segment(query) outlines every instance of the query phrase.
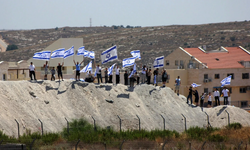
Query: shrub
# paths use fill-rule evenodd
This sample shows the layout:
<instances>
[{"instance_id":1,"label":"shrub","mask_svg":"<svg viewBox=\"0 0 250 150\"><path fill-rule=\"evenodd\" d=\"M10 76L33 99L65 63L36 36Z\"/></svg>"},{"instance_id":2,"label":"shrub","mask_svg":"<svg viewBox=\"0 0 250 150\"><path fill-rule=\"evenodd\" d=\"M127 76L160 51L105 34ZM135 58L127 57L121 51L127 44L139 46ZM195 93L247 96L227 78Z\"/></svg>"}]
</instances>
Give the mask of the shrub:
<instances>
[{"instance_id":1,"label":"shrub","mask_svg":"<svg viewBox=\"0 0 250 150\"><path fill-rule=\"evenodd\" d=\"M218 129L214 128L206 128L208 129L198 127L196 126L197 127L192 127L187 130L186 133L187 134L189 138L195 139L201 141L204 139L202 138L206 138L208 135Z\"/></svg>"},{"instance_id":2,"label":"shrub","mask_svg":"<svg viewBox=\"0 0 250 150\"><path fill-rule=\"evenodd\" d=\"M239 123L233 123L229 125L226 127L229 129L241 129L242 127L243 126Z\"/></svg>"},{"instance_id":3,"label":"shrub","mask_svg":"<svg viewBox=\"0 0 250 150\"><path fill-rule=\"evenodd\" d=\"M212 142L222 142L226 140L226 138L218 134L214 134L216 135L210 135L208 136L208 140Z\"/></svg>"}]
</instances>

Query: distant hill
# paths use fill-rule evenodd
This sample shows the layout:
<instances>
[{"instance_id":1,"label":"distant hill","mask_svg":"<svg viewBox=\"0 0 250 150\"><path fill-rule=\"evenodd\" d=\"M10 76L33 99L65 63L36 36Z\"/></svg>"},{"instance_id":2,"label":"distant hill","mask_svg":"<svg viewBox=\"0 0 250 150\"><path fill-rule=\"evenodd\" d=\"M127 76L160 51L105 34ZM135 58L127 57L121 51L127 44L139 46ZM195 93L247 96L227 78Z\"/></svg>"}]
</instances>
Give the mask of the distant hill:
<instances>
[{"instance_id":1,"label":"distant hill","mask_svg":"<svg viewBox=\"0 0 250 150\"><path fill-rule=\"evenodd\" d=\"M95 51L97 55L97 61L100 59L99 56L102 51L114 45L118 45L119 57L119 61L121 62L123 58L131 57L130 52L132 50L141 50L142 58L142 63L152 63L155 57L164 55L166 56L178 47L196 47L205 45L207 50L212 50L217 49L221 46L242 46L248 50L250 49L250 24L249 20L244 22L238 22L218 23L198 25L177 25L165 26L143 27L132 28L102 27L69 27L50 29L24 30L15 30L0 32L0 33L4 40L11 44L17 45L20 48L17 50L0 53L0 61L18 61L22 59L26 60L33 56L34 53L42 50L56 40L60 38L79 37L83 38L85 49Z\"/></svg>"}]
</instances>

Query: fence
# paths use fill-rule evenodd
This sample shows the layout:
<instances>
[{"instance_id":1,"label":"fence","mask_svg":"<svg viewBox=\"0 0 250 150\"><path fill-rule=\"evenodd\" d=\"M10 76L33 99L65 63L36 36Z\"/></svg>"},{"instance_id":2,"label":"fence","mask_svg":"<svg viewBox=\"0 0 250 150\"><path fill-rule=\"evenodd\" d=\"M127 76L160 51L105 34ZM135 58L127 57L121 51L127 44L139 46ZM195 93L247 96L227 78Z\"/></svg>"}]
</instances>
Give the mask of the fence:
<instances>
[{"instance_id":1,"label":"fence","mask_svg":"<svg viewBox=\"0 0 250 150\"><path fill-rule=\"evenodd\" d=\"M203 144L203 149L213 149L216 147L229 147L236 146L236 144L234 143L228 145L228 143L223 145L223 143L220 145L217 143L200 142L195 141L193 145L192 142L187 143L187 141L166 141L163 136L153 141L141 140L130 141L124 140L116 141L118 140L106 139L112 142L107 143L103 142L90 143L86 143L80 140L74 141L66 141L60 138L55 144L46 146L42 145L43 149L55 149L53 148L60 149L164 149L164 147L167 149L201 149ZM39 143L42 142L38 139L34 138L26 140L24 139L20 139L19 121L16 118L12 121L17 123L17 139L12 139L14 140L8 139L9 140L0 139L0 149L39 149ZM183 127L186 131L188 128L187 123L188 119L187 116L189 115L180 114L182 117L181 121L183 122ZM46 121L44 121L37 119L41 127L41 131L40 136L44 136L44 125L46 125ZM117 114L117 126L120 132L122 127L122 118ZM66 131L69 136L71 130L68 119L64 118L65 121ZM137 127L138 125L138 131L144 132L143 130L141 131L141 122L140 118L137 114L136 116L138 119ZM165 117L159 113L159 115L162 119L163 130L165 130ZM230 123L230 113L226 109L224 113L227 113L227 118L228 126ZM95 132L96 130L96 119L92 116L93 122L93 126ZM207 127L211 126L209 119L209 115L205 112L204 112L207 116ZM20 142L19 144L9 144L12 143L17 143ZM76 128L81 128L80 126ZM84 134L87 135L87 133ZM247 144L249 143L244 143Z\"/></svg>"}]
</instances>

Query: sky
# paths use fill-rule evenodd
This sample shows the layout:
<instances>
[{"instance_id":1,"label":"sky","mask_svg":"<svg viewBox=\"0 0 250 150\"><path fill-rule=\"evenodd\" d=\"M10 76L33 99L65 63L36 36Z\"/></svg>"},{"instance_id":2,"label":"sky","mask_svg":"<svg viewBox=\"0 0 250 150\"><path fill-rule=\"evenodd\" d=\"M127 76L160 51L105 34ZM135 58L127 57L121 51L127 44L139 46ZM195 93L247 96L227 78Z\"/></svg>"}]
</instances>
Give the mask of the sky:
<instances>
[{"instance_id":1,"label":"sky","mask_svg":"<svg viewBox=\"0 0 250 150\"><path fill-rule=\"evenodd\" d=\"M43 29L68 26L71 27L90 27L90 17L92 21L92 26L107 26L118 25L143 26L141 27L150 26L185 25L204 24L210 23L229 22L250 20L250 0L0 0L0 29Z\"/></svg>"}]
</instances>

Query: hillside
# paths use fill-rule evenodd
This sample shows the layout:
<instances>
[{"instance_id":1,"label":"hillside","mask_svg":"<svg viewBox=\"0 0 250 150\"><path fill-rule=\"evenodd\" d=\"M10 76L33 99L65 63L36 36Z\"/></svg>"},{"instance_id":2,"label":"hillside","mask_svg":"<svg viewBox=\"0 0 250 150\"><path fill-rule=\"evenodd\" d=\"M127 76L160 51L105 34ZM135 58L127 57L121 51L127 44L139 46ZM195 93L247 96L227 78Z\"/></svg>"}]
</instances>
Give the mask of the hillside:
<instances>
[{"instance_id":1,"label":"hillside","mask_svg":"<svg viewBox=\"0 0 250 150\"><path fill-rule=\"evenodd\" d=\"M132 88L122 85L114 86L110 84L106 84L102 86L69 80L63 82L45 81L39 81L35 83L27 81L0 81L0 121L0 129L6 134L12 136L17 136L17 125L14 119L18 121L20 125L20 135L31 129L32 132L41 131L39 119L43 122L44 132L57 132L61 131L63 127L66 127L66 118L70 121L77 119L83 118L93 124L92 115L95 119L97 124L104 128L110 126L116 130L119 130L119 120L117 116L118 114L122 120L122 130L131 129L138 129L138 119L136 115L140 116L141 128L146 130L159 129L163 129L163 121L160 114L166 118L166 129L173 130L180 132L185 130L184 122L182 114L186 116L187 120L187 128L194 126L204 127L207 126L207 117L200 107L194 107L186 104L186 98L183 96L178 96L169 88L165 88L155 87L151 85L143 85ZM226 108L221 106L214 108L210 108L205 110L210 116L211 126L222 127L227 125L225 109L230 112L231 122L239 122L244 126L250 126L250 114L244 110L229 106ZM110 103L105 100L113 100L113 103Z\"/></svg>"},{"instance_id":2,"label":"hillside","mask_svg":"<svg viewBox=\"0 0 250 150\"><path fill-rule=\"evenodd\" d=\"M78 37L83 38L85 48L88 50L92 50L96 52L97 56L103 51L115 44L118 45L119 57L119 61L127 57L131 57L130 52L132 50L140 49L142 54L142 58L143 63L151 63L156 56L167 55L172 51L179 47L196 47L206 45L207 50L212 50L217 49L221 46L242 46L249 50L250 48L250 24L249 20L244 22L238 22L220 23L197 25L179 25L165 26L149 27L127 28L122 28L114 29L114 27L67 27L55 29L24 30L6 31L0 33L4 40L11 44L16 44L19 48L18 50L0 53L0 59L7 61L17 61L21 59L29 59L35 52L43 50L47 46L59 38ZM100 60L98 56L96 61Z\"/></svg>"}]
</instances>

